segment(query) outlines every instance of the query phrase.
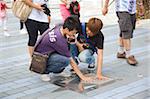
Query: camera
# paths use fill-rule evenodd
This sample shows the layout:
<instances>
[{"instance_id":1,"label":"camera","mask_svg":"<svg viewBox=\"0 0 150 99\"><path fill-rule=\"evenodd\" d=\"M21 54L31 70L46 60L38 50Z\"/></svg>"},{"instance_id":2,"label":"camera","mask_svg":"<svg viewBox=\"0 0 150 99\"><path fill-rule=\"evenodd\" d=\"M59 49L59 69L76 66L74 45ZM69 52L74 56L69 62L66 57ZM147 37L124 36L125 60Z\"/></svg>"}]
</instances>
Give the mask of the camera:
<instances>
[{"instance_id":1,"label":"camera","mask_svg":"<svg viewBox=\"0 0 150 99\"><path fill-rule=\"evenodd\" d=\"M76 39L75 41L75 38L68 38L68 42L71 43L75 43Z\"/></svg>"},{"instance_id":2,"label":"camera","mask_svg":"<svg viewBox=\"0 0 150 99\"><path fill-rule=\"evenodd\" d=\"M49 16L51 16L51 14L49 13L51 13L49 9L46 4L42 4L44 5L41 5L41 7L45 8L43 9L45 14Z\"/></svg>"}]
</instances>

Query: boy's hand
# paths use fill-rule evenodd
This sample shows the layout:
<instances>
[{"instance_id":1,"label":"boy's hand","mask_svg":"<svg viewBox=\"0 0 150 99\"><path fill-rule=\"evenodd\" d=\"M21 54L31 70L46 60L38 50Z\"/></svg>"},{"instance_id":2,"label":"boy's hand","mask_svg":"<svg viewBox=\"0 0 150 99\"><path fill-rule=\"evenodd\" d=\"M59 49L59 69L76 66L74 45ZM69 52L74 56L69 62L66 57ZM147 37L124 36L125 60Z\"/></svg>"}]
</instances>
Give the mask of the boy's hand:
<instances>
[{"instance_id":1,"label":"boy's hand","mask_svg":"<svg viewBox=\"0 0 150 99\"><path fill-rule=\"evenodd\" d=\"M85 76L81 78L84 82L92 82L94 79L91 77L87 77Z\"/></svg>"},{"instance_id":2,"label":"boy's hand","mask_svg":"<svg viewBox=\"0 0 150 99\"><path fill-rule=\"evenodd\" d=\"M106 77L100 74L97 74L98 81L99 80L107 80L109 78L107 77Z\"/></svg>"},{"instance_id":3,"label":"boy's hand","mask_svg":"<svg viewBox=\"0 0 150 99\"><path fill-rule=\"evenodd\" d=\"M108 12L108 7L104 7L102 10L102 14L105 16Z\"/></svg>"}]
</instances>

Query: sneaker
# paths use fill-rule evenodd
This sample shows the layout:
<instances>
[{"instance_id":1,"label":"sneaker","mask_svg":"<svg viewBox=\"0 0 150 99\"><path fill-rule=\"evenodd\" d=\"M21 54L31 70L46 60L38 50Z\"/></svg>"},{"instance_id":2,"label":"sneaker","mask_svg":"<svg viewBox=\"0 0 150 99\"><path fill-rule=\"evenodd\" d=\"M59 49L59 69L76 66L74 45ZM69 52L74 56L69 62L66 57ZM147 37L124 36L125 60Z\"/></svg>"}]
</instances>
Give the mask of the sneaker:
<instances>
[{"instance_id":1,"label":"sneaker","mask_svg":"<svg viewBox=\"0 0 150 99\"><path fill-rule=\"evenodd\" d=\"M132 55L133 56L129 56L127 59L127 63L134 66L138 64L138 63L134 56Z\"/></svg>"},{"instance_id":2,"label":"sneaker","mask_svg":"<svg viewBox=\"0 0 150 99\"><path fill-rule=\"evenodd\" d=\"M50 77L49 74L43 74L42 73L41 78L42 81L46 81L46 82L50 81Z\"/></svg>"},{"instance_id":3,"label":"sneaker","mask_svg":"<svg viewBox=\"0 0 150 99\"><path fill-rule=\"evenodd\" d=\"M121 58L126 59L126 55L125 52L122 54L121 55L118 51L117 56L117 58Z\"/></svg>"},{"instance_id":4,"label":"sneaker","mask_svg":"<svg viewBox=\"0 0 150 99\"><path fill-rule=\"evenodd\" d=\"M70 71L72 75L76 74L74 70L72 69L70 69Z\"/></svg>"},{"instance_id":5,"label":"sneaker","mask_svg":"<svg viewBox=\"0 0 150 99\"><path fill-rule=\"evenodd\" d=\"M20 32L20 34L27 34L27 31L25 29L21 29Z\"/></svg>"},{"instance_id":6,"label":"sneaker","mask_svg":"<svg viewBox=\"0 0 150 99\"><path fill-rule=\"evenodd\" d=\"M95 70L96 69L94 64L89 64L88 66L88 70L91 71Z\"/></svg>"},{"instance_id":7,"label":"sneaker","mask_svg":"<svg viewBox=\"0 0 150 99\"><path fill-rule=\"evenodd\" d=\"M5 30L4 32L4 36L8 36L7 37L11 35L7 32Z\"/></svg>"}]
</instances>

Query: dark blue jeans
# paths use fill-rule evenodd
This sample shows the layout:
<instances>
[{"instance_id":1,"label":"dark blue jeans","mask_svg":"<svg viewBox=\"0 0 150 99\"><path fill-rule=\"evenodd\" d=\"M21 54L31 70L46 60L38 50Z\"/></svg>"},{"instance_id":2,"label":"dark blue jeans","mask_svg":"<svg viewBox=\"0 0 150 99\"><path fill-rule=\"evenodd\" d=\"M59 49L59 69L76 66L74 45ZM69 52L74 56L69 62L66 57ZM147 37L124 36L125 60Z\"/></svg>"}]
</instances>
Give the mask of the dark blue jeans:
<instances>
[{"instance_id":1,"label":"dark blue jeans","mask_svg":"<svg viewBox=\"0 0 150 99\"><path fill-rule=\"evenodd\" d=\"M70 64L70 59L68 57L64 56L61 55L57 53L54 53L50 55L48 59L47 67L45 73L45 74L54 73L61 73L65 68L66 67Z\"/></svg>"}]
</instances>

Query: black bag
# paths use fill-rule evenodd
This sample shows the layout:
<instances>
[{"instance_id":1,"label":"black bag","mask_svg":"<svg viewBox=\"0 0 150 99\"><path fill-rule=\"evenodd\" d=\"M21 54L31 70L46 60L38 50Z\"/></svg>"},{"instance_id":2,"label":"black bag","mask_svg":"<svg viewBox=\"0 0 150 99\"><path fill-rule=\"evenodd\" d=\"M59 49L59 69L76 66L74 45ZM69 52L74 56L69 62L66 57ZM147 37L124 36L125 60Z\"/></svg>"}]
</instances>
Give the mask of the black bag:
<instances>
[{"instance_id":1,"label":"black bag","mask_svg":"<svg viewBox=\"0 0 150 99\"><path fill-rule=\"evenodd\" d=\"M40 53L36 52L34 52L32 56L32 62L31 60L30 70L35 72L38 73L43 74L45 72L48 58L48 55L44 55Z\"/></svg>"},{"instance_id":2,"label":"black bag","mask_svg":"<svg viewBox=\"0 0 150 99\"><path fill-rule=\"evenodd\" d=\"M47 64L48 57L51 52L52 51L45 53L47 54L42 54L38 52L35 52L34 50L32 57L31 63L29 69L30 70L37 73L42 74L45 72ZM44 36L56 28L55 26L53 29L49 29L44 32L38 41L35 46L35 50L36 48L41 41Z\"/></svg>"}]
</instances>

